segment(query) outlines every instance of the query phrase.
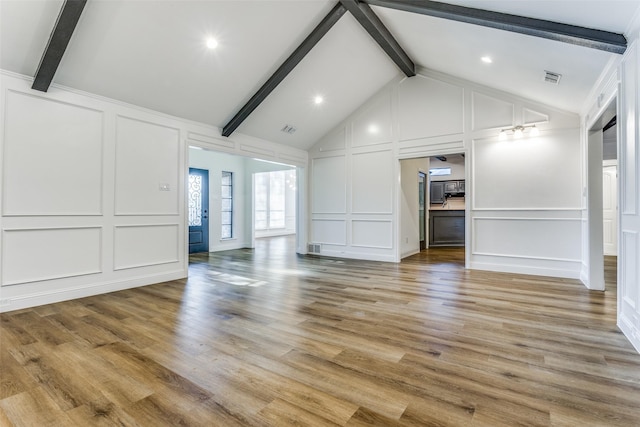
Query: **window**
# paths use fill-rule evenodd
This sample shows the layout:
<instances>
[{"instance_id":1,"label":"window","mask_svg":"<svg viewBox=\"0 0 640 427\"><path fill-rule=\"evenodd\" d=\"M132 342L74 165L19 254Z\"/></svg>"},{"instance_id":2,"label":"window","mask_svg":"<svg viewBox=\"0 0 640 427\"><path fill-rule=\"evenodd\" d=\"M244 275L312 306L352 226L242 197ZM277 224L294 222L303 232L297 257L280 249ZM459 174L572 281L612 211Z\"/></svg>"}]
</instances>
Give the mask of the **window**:
<instances>
[{"instance_id":1,"label":"window","mask_svg":"<svg viewBox=\"0 0 640 427\"><path fill-rule=\"evenodd\" d=\"M286 228L286 215L287 187L291 190L295 189L295 170L289 171L280 171L257 173L255 175L255 192L254 196L255 204L255 226L256 230L263 230L282 229Z\"/></svg>"},{"instance_id":2,"label":"window","mask_svg":"<svg viewBox=\"0 0 640 427\"><path fill-rule=\"evenodd\" d=\"M433 168L429 169L429 175L432 176L440 176L451 175L451 167L444 167L440 168Z\"/></svg>"},{"instance_id":3,"label":"window","mask_svg":"<svg viewBox=\"0 0 640 427\"><path fill-rule=\"evenodd\" d=\"M233 236L233 173L224 171L222 172L221 193L221 239L231 239Z\"/></svg>"}]
</instances>

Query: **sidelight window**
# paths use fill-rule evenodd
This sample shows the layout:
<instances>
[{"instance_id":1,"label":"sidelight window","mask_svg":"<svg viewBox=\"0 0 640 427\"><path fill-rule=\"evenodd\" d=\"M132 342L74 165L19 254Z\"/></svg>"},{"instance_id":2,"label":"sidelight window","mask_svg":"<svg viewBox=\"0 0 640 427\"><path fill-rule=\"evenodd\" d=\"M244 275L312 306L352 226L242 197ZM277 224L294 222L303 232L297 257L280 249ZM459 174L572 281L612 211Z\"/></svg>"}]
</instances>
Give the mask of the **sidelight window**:
<instances>
[{"instance_id":1,"label":"sidelight window","mask_svg":"<svg viewBox=\"0 0 640 427\"><path fill-rule=\"evenodd\" d=\"M229 239L233 238L233 172L222 171L221 194L221 239Z\"/></svg>"}]
</instances>

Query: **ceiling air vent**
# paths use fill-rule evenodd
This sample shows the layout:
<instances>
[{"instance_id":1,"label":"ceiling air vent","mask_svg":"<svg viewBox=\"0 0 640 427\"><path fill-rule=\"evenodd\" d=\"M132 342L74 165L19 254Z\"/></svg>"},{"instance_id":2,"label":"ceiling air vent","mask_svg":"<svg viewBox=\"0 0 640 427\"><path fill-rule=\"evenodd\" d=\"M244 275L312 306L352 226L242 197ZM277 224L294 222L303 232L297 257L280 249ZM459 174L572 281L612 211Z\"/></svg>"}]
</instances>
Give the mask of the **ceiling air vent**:
<instances>
[{"instance_id":1,"label":"ceiling air vent","mask_svg":"<svg viewBox=\"0 0 640 427\"><path fill-rule=\"evenodd\" d=\"M297 129L294 127L289 125L285 125L281 130L281 131L286 133L291 134L295 133Z\"/></svg>"},{"instance_id":2,"label":"ceiling air vent","mask_svg":"<svg viewBox=\"0 0 640 427\"><path fill-rule=\"evenodd\" d=\"M545 70L544 80L545 82L557 85L559 82L561 78L561 74Z\"/></svg>"}]
</instances>

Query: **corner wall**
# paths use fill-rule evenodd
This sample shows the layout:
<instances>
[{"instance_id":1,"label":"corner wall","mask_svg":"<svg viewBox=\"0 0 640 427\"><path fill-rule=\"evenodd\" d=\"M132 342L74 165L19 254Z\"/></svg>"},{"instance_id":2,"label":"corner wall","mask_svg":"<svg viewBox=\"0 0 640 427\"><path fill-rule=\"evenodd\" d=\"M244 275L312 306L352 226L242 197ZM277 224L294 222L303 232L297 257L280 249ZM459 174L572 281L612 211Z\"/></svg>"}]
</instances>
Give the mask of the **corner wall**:
<instances>
[{"instance_id":1,"label":"corner wall","mask_svg":"<svg viewBox=\"0 0 640 427\"><path fill-rule=\"evenodd\" d=\"M105 98L53 85L47 93L30 90L32 79L0 70L0 190L0 311L7 311L187 277L186 188L188 169L187 146L190 145L273 161L285 162L304 167L307 160L306 152L238 134L228 139L220 138L218 129Z\"/></svg>"},{"instance_id":2,"label":"corner wall","mask_svg":"<svg viewBox=\"0 0 640 427\"><path fill-rule=\"evenodd\" d=\"M419 74L411 78L397 78L310 149L310 219L310 242L322 244L321 254L334 256L399 262L403 250L399 241L402 213L399 160L464 152L467 160L466 190L471 200L467 208L467 267L479 269L578 278L581 267L581 211L583 206L582 191L580 129L579 116L486 87L427 70L419 70ZM541 135L503 141L498 140L499 129L518 124L537 124Z\"/></svg>"}]
</instances>

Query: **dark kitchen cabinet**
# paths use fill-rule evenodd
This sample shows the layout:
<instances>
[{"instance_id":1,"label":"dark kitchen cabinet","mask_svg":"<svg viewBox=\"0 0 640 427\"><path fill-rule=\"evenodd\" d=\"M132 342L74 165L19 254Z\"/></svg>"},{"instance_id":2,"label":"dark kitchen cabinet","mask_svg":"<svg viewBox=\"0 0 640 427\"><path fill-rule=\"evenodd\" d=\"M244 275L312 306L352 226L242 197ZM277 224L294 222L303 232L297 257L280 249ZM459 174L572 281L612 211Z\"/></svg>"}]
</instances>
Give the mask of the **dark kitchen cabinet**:
<instances>
[{"instance_id":1,"label":"dark kitchen cabinet","mask_svg":"<svg viewBox=\"0 0 640 427\"><path fill-rule=\"evenodd\" d=\"M465 242L465 210L431 210L429 221L429 246L464 246Z\"/></svg>"},{"instance_id":2,"label":"dark kitchen cabinet","mask_svg":"<svg viewBox=\"0 0 640 427\"><path fill-rule=\"evenodd\" d=\"M444 192L447 193L457 193L458 191L458 181L445 181L444 184Z\"/></svg>"},{"instance_id":3,"label":"dark kitchen cabinet","mask_svg":"<svg viewBox=\"0 0 640 427\"><path fill-rule=\"evenodd\" d=\"M437 182L431 182L430 191L430 203L435 204L442 203L444 200L444 181Z\"/></svg>"},{"instance_id":4,"label":"dark kitchen cabinet","mask_svg":"<svg viewBox=\"0 0 640 427\"><path fill-rule=\"evenodd\" d=\"M450 194L456 196L463 196L465 191L465 180L451 180L449 181L432 181L430 185L430 203L434 204L443 203L445 194Z\"/></svg>"}]
</instances>

